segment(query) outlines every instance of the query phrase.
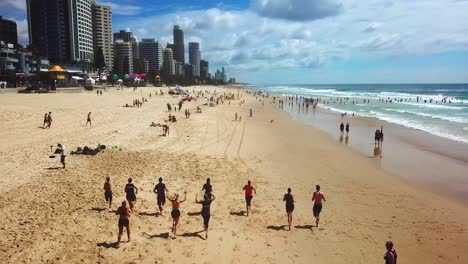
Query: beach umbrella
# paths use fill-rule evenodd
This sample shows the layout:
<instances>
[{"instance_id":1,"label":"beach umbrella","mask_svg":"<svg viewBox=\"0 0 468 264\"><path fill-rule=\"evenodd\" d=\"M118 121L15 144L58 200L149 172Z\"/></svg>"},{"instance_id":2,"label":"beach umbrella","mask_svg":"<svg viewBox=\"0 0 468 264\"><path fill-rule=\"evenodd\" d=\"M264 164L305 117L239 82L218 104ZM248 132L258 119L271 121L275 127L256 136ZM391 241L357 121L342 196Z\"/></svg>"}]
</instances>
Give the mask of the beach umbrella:
<instances>
[{"instance_id":1,"label":"beach umbrella","mask_svg":"<svg viewBox=\"0 0 468 264\"><path fill-rule=\"evenodd\" d=\"M49 75L51 79L65 79L65 76L69 73L66 71L61 67L57 65L56 65L52 67L48 70Z\"/></svg>"},{"instance_id":2,"label":"beach umbrella","mask_svg":"<svg viewBox=\"0 0 468 264\"><path fill-rule=\"evenodd\" d=\"M115 80L117 80L119 78L117 74L113 74L112 78Z\"/></svg>"},{"instance_id":3,"label":"beach umbrella","mask_svg":"<svg viewBox=\"0 0 468 264\"><path fill-rule=\"evenodd\" d=\"M118 79L117 82L122 83L124 81L122 79Z\"/></svg>"},{"instance_id":4,"label":"beach umbrella","mask_svg":"<svg viewBox=\"0 0 468 264\"><path fill-rule=\"evenodd\" d=\"M124 77L125 80L129 79L130 75L129 77L129 74L125 74Z\"/></svg>"}]
</instances>

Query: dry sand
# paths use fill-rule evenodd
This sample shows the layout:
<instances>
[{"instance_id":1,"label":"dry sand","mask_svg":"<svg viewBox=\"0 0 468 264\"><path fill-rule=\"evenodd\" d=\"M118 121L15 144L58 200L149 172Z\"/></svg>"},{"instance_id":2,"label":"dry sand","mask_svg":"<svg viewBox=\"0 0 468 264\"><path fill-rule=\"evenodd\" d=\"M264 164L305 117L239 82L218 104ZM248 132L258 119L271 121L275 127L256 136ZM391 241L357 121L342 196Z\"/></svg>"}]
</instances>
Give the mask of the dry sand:
<instances>
[{"instance_id":1,"label":"dry sand","mask_svg":"<svg viewBox=\"0 0 468 264\"><path fill-rule=\"evenodd\" d=\"M213 107L203 106L205 99L183 105L192 109L192 117L185 119L182 111L176 114L179 121L171 126L170 137L160 137L161 129L148 127L151 122L160 122L167 117L166 102L176 103L179 99L168 95L152 97L142 108L122 108L124 104L153 92L156 88L146 88L141 92L109 90L99 97L94 92L30 95L0 94L0 152L0 212L3 216L0 231L0 258L2 263L78 263L383 263L384 242L393 240L399 255L398 263L467 263L465 253L468 242L468 215L466 207L406 183L399 178L386 173L367 157L330 139L326 134L291 120L286 113L277 111L268 101L263 105L244 92L240 91L247 103L241 107L238 100ZM131 217L132 241L115 249L118 217L106 208L102 187L106 176L110 176L114 191L114 211L125 196L123 189L128 177L132 177L139 190L135 213ZM159 176L164 178L170 193L187 191L189 199L181 205L182 214L177 239L170 238L170 205L166 204L164 216L157 216L153 188ZM67 169L54 169L60 165L57 159L49 159L50 145L65 143L69 152L79 146L103 144L123 146L123 151L117 154L101 153L96 156L67 156ZM203 239L201 216L194 214L201 209L194 201L207 177L211 178L217 200L213 202L209 238ZM314 227L311 199L315 184L320 184L327 198L319 228ZM282 197L289 186L296 200L292 231L285 231L287 221ZM253 213L248 217L243 216L244 204L243 186L250 178L258 192L253 201ZM54 121L51 129L41 129L43 113L52 111ZM85 127L86 115L91 110L94 127ZM222 92L220 87L195 87L201 89ZM242 121L233 122L235 111L242 115ZM203 114L194 113L197 105L202 106ZM254 110L253 118L246 117L249 108ZM236 89L223 91L237 93Z\"/></svg>"}]
</instances>

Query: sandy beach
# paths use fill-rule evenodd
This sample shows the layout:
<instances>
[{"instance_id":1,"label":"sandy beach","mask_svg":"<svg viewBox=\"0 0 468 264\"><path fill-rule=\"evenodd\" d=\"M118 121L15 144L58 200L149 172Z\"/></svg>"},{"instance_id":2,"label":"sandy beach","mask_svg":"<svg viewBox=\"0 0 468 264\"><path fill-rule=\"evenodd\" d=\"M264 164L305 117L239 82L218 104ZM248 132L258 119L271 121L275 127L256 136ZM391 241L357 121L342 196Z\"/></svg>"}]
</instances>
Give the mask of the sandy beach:
<instances>
[{"instance_id":1,"label":"sandy beach","mask_svg":"<svg viewBox=\"0 0 468 264\"><path fill-rule=\"evenodd\" d=\"M168 118L166 103L177 103L182 97L168 95L164 86L165 96L153 95L160 88L127 89L123 91L109 88L100 97L94 92L60 92L53 94L27 94L5 93L0 95L1 147L0 212L3 216L3 224L0 228L0 257L4 263L310 263L384 263L385 241L392 240L398 253L398 263L467 263L465 253L468 242L468 212L466 205L409 182L386 171L373 160L315 128L293 120L289 114L278 109L266 98L264 105L242 89L198 86L187 90L208 90L219 95L232 93L247 101L239 106L239 100L228 101L213 107L205 106L206 97L184 104L182 111L176 113L178 123L170 123L170 137L161 136L161 129L148 126ZM106 177L110 177L114 192L113 211L125 199L124 186L130 176L139 190L135 211L130 218L132 240L127 244L125 234L121 248L116 248L118 216L107 208L102 187ZM171 239L170 204L166 204L164 215L157 215L156 196L152 190L159 177L163 177L170 194L187 192L187 201L181 204L181 216L177 239ZM209 176L217 199L212 204L209 237L205 240L202 231L201 205L195 204L195 194L202 195L201 186ZM99 144L123 147L120 153L103 152L95 156L69 155L74 148ZM321 217L320 227L316 228L311 199L316 184L320 184L327 199ZM288 232L283 196L290 186L296 201L292 230ZM50 145L65 144L68 152L67 169L61 169L58 158L50 158ZM252 214L246 218L243 187L250 179L258 193L253 197ZM141 97L149 98L140 109L121 107ZM52 111L53 123L51 129L42 129L43 114ZM92 112L93 127L85 126L87 112ZM184 111L187 107L192 111L191 117L185 120ZM233 121L236 112L242 117L241 121ZM195 113L196 106L202 107L202 113ZM248 117L248 110L253 108L253 118Z\"/></svg>"}]
</instances>

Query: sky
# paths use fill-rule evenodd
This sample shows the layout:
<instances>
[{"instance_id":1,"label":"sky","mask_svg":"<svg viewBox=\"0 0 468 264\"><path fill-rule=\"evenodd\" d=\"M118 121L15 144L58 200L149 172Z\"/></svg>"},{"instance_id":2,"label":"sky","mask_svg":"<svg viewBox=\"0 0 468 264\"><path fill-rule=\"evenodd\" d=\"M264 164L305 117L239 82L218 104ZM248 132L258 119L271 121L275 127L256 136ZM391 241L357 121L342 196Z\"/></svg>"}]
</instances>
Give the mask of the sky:
<instances>
[{"instance_id":1,"label":"sky","mask_svg":"<svg viewBox=\"0 0 468 264\"><path fill-rule=\"evenodd\" d=\"M176 23L184 30L186 49L190 41L200 42L202 59L209 60L211 72L224 65L229 77L236 77L237 81L259 84L384 83L468 83L468 0L223 0L176 0L166 1L144 0L98 0L98 3L110 5L113 13L113 32L123 29L132 31L138 38L155 38L165 43L172 42L172 28ZM28 41L25 0L0 0L0 15L17 21L20 42L27 45Z\"/></svg>"}]
</instances>

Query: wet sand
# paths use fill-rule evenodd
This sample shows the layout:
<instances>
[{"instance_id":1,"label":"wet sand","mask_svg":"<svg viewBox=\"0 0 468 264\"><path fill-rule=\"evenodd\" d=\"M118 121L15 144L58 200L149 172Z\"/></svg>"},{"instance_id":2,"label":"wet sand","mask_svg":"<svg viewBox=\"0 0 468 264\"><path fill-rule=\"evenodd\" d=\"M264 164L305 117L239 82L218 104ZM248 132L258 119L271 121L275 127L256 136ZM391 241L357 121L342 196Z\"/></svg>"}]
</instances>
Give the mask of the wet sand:
<instances>
[{"instance_id":1,"label":"wet sand","mask_svg":"<svg viewBox=\"0 0 468 264\"><path fill-rule=\"evenodd\" d=\"M411 183L420 186L464 204L468 204L468 144L435 136L419 130L413 129L372 118L348 115L342 118L341 114L328 110L325 104L315 110L306 111L296 106L283 108L297 120L325 131L332 139L358 150L362 155L374 159L376 164L392 174L399 176ZM384 143L380 146L376 145L373 138L375 130L380 128L384 126ZM340 122L350 123L350 132L347 138L345 132L342 136L339 130Z\"/></svg>"},{"instance_id":2,"label":"wet sand","mask_svg":"<svg viewBox=\"0 0 468 264\"><path fill-rule=\"evenodd\" d=\"M3 216L0 228L0 257L4 263L245 263L383 263L384 243L393 239L401 263L466 263L465 253L468 242L468 211L466 207L408 182L387 172L372 159L362 155L317 129L292 120L289 115L267 101L264 106L243 91L238 91L247 104L239 106L238 100L211 107L204 105L205 99L185 104L181 112L175 113L179 122L170 124L170 137L161 136L161 129L148 126L152 122L163 122L167 117L166 103L178 103L180 96L154 96L140 108L123 108L124 104L160 89L148 88L137 92L108 89L103 96L96 96L95 92L43 94L34 95L6 94L0 95L0 117L3 127L0 131L0 171L0 212ZM139 190L135 212L130 217L132 240L127 243L125 234L121 248L115 248L118 218L113 212L125 197L124 187L128 177L132 177ZM181 204L182 213L177 239L171 239L170 205L166 204L164 214L158 215L153 189L158 177L163 177L170 194L187 192L187 201ZM66 169L61 169L57 158L50 159L50 145L65 144L69 153L79 146L94 146L100 143L109 146L120 145L124 151L117 153L104 152L94 156L68 156ZM212 203L209 238L204 240L199 206L194 201L207 177L211 178L217 200ZM320 184L327 198L321 217L320 228L314 226L311 197L316 184ZM291 231L286 230L287 220L282 198L289 186L297 202ZM250 179L258 192L253 199L252 214L246 218L243 187ZM111 177L114 193L112 210L107 209L102 188L106 176ZM52 111L54 122L51 129L41 129L43 113ZM238 93L236 89L224 89L217 87L197 87L193 89ZM92 111L93 127L85 127L86 114ZM192 115L188 120L182 115L185 108L191 109ZM242 121L233 121L236 112L242 117ZM202 107L202 114L194 113L197 105ZM252 118L246 116L251 107L254 114ZM382 161L388 156L385 148Z\"/></svg>"}]
</instances>

